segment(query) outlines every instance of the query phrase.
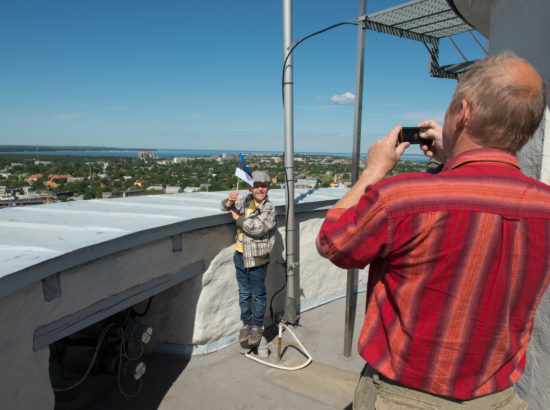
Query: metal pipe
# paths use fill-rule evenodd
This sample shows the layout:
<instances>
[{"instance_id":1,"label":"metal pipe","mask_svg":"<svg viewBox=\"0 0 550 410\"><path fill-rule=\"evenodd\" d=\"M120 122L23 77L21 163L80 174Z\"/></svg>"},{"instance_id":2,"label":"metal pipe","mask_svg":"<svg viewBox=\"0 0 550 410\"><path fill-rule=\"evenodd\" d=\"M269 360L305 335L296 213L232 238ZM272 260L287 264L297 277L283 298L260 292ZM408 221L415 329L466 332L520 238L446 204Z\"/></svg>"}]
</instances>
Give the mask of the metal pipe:
<instances>
[{"instance_id":1,"label":"metal pipe","mask_svg":"<svg viewBox=\"0 0 550 410\"><path fill-rule=\"evenodd\" d=\"M279 323L278 330L278 348L277 361L279 361L281 360L281 356L282 338L282 323Z\"/></svg>"},{"instance_id":2,"label":"metal pipe","mask_svg":"<svg viewBox=\"0 0 550 410\"><path fill-rule=\"evenodd\" d=\"M449 36L448 39L449 39L451 43L460 55L461 55L465 62L468 62L468 60L465 56L461 51L453 40L452 37Z\"/></svg>"},{"instance_id":3,"label":"metal pipe","mask_svg":"<svg viewBox=\"0 0 550 410\"><path fill-rule=\"evenodd\" d=\"M471 30L468 32L473 39L482 50L486 56L488 54L487 50L486 50L474 35Z\"/></svg>"},{"instance_id":4,"label":"metal pipe","mask_svg":"<svg viewBox=\"0 0 550 410\"><path fill-rule=\"evenodd\" d=\"M283 61L287 61L284 68L283 87L284 109L284 156L286 195L285 199L286 209L286 226L285 230L286 241L285 245L286 249L286 294L284 314L283 320L291 324L297 323L296 311L295 288L295 272L296 268L295 255L295 230L294 207L294 147L293 124L293 78L292 74L293 66L293 60L292 55L288 56L292 42L292 0L283 0Z\"/></svg>"},{"instance_id":5,"label":"metal pipe","mask_svg":"<svg viewBox=\"0 0 550 410\"><path fill-rule=\"evenodd\" d=\"M361 22L358 26L357 37L356 72L355 102L354 111L353 145L352 158L352 184L356 183L359 177L360 148L362 117L362 111L364 68L365 42L365 27ZM352 269L347 271L346 296L345 323L344 344L344 356L348 358L351 354L351 348L353 336L353 331L356 308L356 298L355 291L358 274L358 269ZM359 9L358 16L366 15L366 0L359 0Z\"/></svg>"}]
</instances>

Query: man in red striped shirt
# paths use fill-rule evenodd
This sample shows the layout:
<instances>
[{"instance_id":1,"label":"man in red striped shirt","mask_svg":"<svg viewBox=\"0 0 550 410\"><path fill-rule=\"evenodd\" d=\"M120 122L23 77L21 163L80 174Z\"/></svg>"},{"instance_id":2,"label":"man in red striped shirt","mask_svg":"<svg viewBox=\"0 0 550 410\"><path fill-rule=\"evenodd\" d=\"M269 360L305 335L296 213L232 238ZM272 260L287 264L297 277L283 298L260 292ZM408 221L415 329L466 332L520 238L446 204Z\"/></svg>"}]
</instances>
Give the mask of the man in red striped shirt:
<instances>
[{"instance_id":1,"label":"man in red striped shirt","mask_svg":"<svg viewBox=\"0 0 550 410\"><path fill-rule=\"evenodd\" d=\"M400 404L409 408L525 408L525 402L515 394L512 387L524 372L527 346L532 331L535 311L550 281L550 187L523 174L520 170L516 154L531 137L539 125L546 105L546 88L540 76L529 63L509 52L479 60L461 79L446 113L443 127L430 120L418 125L431 127L423 136L432 140L431 146L421 146L427 155L446 164L439 174L404 174L384 179L409 144L398 142L399 126L369 148L366 169L353 187L327 214L317 239L318 252L343 269L362 268L370 264L367 288L367 309L358 345L359 353L367 362L356 392L354 408L383 409Z\"/></svg>"}]
</instances>

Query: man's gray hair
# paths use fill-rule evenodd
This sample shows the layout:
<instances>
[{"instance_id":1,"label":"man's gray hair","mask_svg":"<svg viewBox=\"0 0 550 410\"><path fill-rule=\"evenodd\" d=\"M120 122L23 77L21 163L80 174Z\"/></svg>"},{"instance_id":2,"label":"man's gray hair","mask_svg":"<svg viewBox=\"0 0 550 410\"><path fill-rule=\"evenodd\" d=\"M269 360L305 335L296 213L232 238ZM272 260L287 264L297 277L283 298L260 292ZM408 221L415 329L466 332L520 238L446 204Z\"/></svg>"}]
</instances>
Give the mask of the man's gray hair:
<instances>
[{"instance_id":1,"label":"man's gray hair","mask_svg":"<svg viewBox=\"0 0 550 410\"><path fill-rule=\"evenodd\" d=\"M459 80L450 105L451 112L455 112L460 108L461 100L466 100L470 106L470 119L468 123L471 133L478 143L484 146L515 152L519 151L523 146L531 138L541 122L546 105L547 88L541 78L540 85L534 86L526 81L517 81L517 76L512 75L510 71L510 62L519 61L531 66L529 62L519 57L510 51L506 51L499 54L486 57L476 62L470 70Z\"/></svg>"}]
</instances>

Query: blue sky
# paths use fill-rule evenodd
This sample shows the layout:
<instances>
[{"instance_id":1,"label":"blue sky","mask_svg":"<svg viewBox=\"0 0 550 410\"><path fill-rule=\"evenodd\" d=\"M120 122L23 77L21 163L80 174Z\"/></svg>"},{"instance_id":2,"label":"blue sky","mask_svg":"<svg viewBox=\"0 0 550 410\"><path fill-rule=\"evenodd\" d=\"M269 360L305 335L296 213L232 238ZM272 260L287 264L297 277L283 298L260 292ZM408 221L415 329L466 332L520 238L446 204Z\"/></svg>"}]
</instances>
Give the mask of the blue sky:
<instances>
[{"instance_id":1,"label":"blue sky","mask_svg":"<svg viewBox=\"0 0 550 410\"><path fill-rule=\"evenodd\" d=\"M282 37L282 1L263 0L159 1L94 0L40 1L17 0L0 2L0 48L3 61L0 68L0 144L117 146L139 148L258 150L282 151L284 147L281 84L283 50ZM346 93L355 93L356 26L343 26L305 41L294 51L294 102L295 150L313 152L352 152L353 104L344 104ZM414 125L425 119L441 120L455 85L455 81L429 78L427 50L420 43L367 31L366 46L362 151L397 124ZM357 15L357 0L293 0L293 40ZM481 52L472 39L458 36L456 40L469 59L480 58ZM441 40L441 64L460 62L461 58L447 40ZM368 13L405 2L397 0L367 0Z\"/></svg>"}]
</instances>

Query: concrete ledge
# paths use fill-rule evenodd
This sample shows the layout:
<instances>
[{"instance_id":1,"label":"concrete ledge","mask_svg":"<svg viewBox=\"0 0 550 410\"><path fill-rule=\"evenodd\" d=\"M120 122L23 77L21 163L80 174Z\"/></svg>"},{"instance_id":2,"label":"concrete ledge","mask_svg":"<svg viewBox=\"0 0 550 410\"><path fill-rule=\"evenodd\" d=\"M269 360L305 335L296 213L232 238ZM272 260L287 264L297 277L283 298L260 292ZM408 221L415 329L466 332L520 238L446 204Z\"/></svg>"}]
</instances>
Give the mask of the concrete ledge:
<instances>
[{"instance_id":1,"label":"concrete ledge","mask_svg":"<svg viewBox=\"0 0 550 410\"><path fill-rule=\"evenodd\" d=\"M36 351L62 338L70 335L84 328L93 324L159 293L183 281L204 271L204 262L198 262L183 268L178 272L156 278L146 283L130 288L123 292L100 301L82 310L69 315L48 324L41 326L35 331L34 336L33 350Z\"/></svg>"}]
</instances>

